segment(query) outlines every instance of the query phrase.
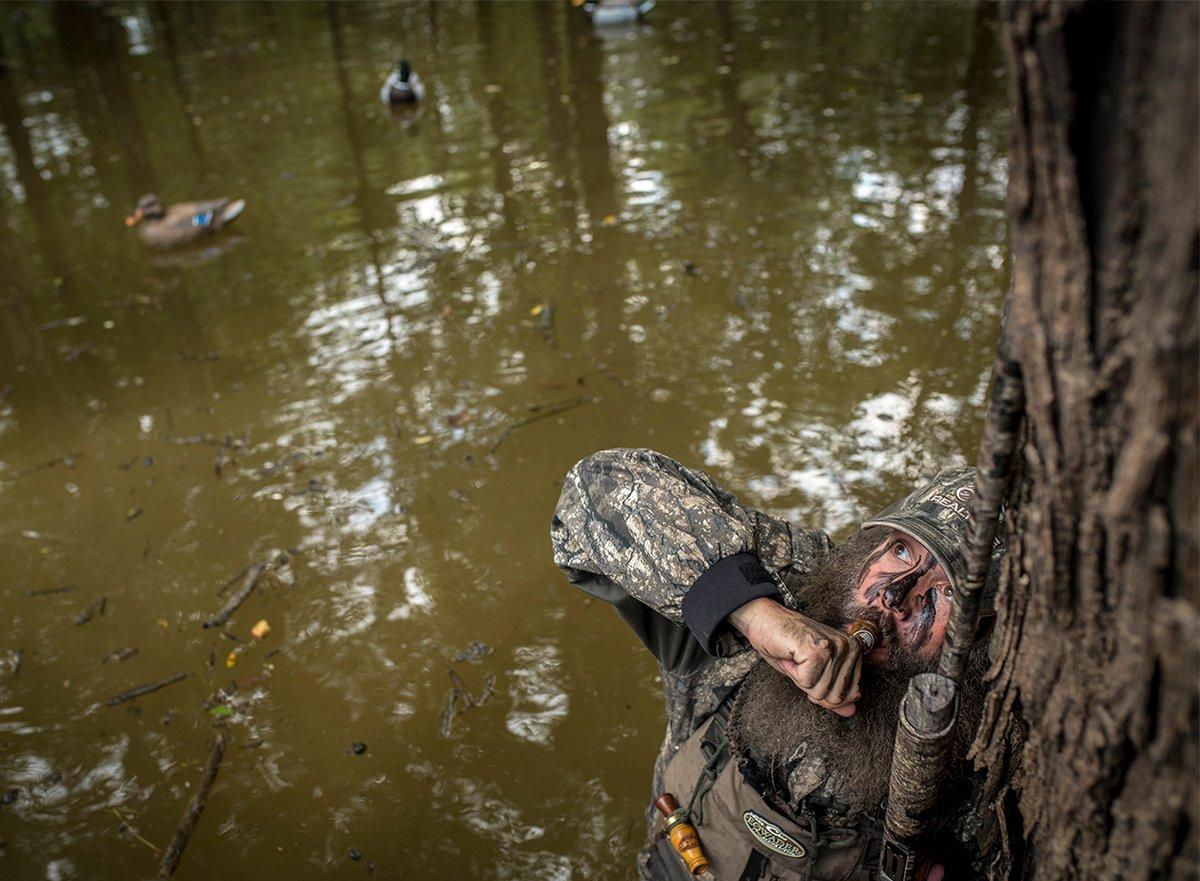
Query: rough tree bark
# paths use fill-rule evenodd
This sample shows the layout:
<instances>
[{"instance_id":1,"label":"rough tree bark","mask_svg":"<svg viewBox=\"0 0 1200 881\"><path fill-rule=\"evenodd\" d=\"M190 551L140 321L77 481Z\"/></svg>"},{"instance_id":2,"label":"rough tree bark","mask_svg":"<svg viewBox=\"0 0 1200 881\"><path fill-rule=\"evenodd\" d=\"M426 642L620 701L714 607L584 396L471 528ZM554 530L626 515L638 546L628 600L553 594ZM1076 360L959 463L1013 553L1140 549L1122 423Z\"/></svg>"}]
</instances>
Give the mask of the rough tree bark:
<instances>
[{"instance_id":1,"label":"rough tree bark","mask_svg":"<svg viewBox=\"0 0 1200 881\"><path fill-rule=\"evenodd\" d=\"M1088 1L1018 3L1006 7L1006 43L1014 108L1009 194L1014 273L1006 329L1009 350L1021 368L1026 395L1025 428L1005 529L1009 543L998 621L1002 649L992 669L989 703L973 752L988 774L1003 854L991 871L994 878L1107 879L1195 878L1197 870L1198 687L1200 666L1198 557L1198 255L1200 251L1198 147L1200 5L1191 2L1114 4Z\"/></svg>"}]
</instances>

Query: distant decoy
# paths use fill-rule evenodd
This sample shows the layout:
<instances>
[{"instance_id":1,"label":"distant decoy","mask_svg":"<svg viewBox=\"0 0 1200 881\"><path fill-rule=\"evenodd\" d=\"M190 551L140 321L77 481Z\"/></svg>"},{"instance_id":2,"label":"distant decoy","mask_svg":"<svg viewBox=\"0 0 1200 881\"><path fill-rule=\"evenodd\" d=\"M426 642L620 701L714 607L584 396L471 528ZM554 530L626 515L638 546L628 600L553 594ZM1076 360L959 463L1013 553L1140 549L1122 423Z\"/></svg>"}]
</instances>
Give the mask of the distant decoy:
<instances>
[{"instance_id":1,"label":"distant decoy","mask_svg":"<svg viewBox=\"0 0 1200 881\"><path fill-rule=\"evenodd\" d=\"M634 23L644 17L655 5L655 0L585 0L583 6L595 26L608 26Z\"/></svg>"},{"instance_id":2,"label":"distant decoy","mask_svg":"<svg viewBox=\"0 0 1200 881\"><path fill-rule=\"evenodd\" d=\"M413 72L408 62L402 59L398 61L394 69L387 78L380 91L380 98L385 104L394 105L412 104L423 100L425 93L424 85L417 74Z\"/></svg>"},{"instance_id":3,"label":"distant decoy","mask_svg":"<svg viewBox=\"0 0 1200 881\"><path fill-rule=\"evenodd\" d=\"M153 247L163 249L196 242L223 229L239 216L245 208L245 200L224 198L206 201L188 202L167 206L154 194L146 194L139 199L133 214L125 219L126 227L138 226L138 235L143 242Z\"/></svg>"}]
</instances>

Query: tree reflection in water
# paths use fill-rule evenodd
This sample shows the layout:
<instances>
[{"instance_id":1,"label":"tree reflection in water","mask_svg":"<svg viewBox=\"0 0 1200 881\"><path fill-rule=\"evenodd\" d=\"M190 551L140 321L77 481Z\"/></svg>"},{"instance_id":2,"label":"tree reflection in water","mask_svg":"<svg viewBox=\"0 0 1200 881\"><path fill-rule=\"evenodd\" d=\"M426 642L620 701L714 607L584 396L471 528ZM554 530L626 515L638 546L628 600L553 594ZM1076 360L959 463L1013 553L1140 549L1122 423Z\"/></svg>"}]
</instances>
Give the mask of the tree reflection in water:
<instances>
[{"instance_id":1,"label":"tree reflection in water","mask_svg":"<svg viewBox=\"0 0 1200 881\"><path fill-rule=\"evenodd\" d=\"M11 877L137 877L155 857L134 834L163 847L194 785L213 723L227 727L231 746L181 874L306 877L341 871L351 847L385 873L509 878L611 877L639 845L648 775L662 730L655 671L617 620L569 592L550 563L546 526L565 468L597 447L649 444L708 469L754 502L805 524L843 531L926 471L969 455L1007 276L1003 200L1007 119L996 21L971 5L664 4L641 26L598 34L567 5L130 4L8 7L0 12L8 70L0 75L0 490L7 515L0 536L9 583L0 603L11 624L0 659L23 650L18 674L0 677L0 790L19 793L0 815ZM228 194L248 199L234 246L157 263L120 223L135 198L153 187L168 201ZM396 117L373 98L398 55L411 59L430 89L420 115ZM272 567L222 635L199 625L224 602L217 589L253 561ZM451 671L473 695L494 675L496 697L457 715L448 738L439 732ZM120 708L96 707L97 699L183 669L188 679ZM594 402L526 423L530 416L582 394ZM103 595L107 612L77 628L75 613ZM473 639L495 651L453 661ZM248 636L259 617L273 629L262 644ZM123 662L101 663L123 645L139 648Z\"/></svg>"}]
</instances>

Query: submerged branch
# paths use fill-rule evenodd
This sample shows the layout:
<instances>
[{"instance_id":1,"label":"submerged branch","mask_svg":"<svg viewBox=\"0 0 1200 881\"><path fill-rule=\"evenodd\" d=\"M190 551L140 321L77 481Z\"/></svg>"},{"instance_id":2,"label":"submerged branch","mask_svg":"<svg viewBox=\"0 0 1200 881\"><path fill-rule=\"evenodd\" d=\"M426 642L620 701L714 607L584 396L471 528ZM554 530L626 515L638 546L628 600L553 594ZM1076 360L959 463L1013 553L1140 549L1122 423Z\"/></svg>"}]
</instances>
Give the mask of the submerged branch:
<instances>
[{"instance_id":1,"label":"submerged branch","mask_svg":"<svg viewBox=\"0 0 1200 881\"><path fill-rule=\"evenodd\" d=\"M125 702L155 691L180 681L186 677L187 673L181 672L160 680L142 685L118 694L104 701L107 706L115 706Z\"/></svg>"},{"instance_id":2,"label":"submerged branch","mask_svg":"<svg viewBox=\"0 0 1200 881\"><path fill-rule=\"evenodd\" d=\"M224 625L232 615L249 596L253 591L265 567L261 564L254 564L247 570L241 585L216 615L204 622L204 628L218 627Z\"/></svg>"},{"instance_id":3,"label":"submerged branch","mask_svg":"<svg viewBox=\"0 0 1200 881\"><path fill-rule=\"evenodd\" d=\"M209 445L234 449L241 449L247 445L247 437L235 438L229 435L219 436L209 433L203 433L195 435L179 435L161 434L159 438L162 442L180 445Z\"/></svg>"},{"instance_id":4,"label":"submerged branch","mask_svg":"<svg viewBox=\"0 0 1200 881\"><path fill-rule=\"evenodd\" d=\"M568 400L539 405L534 405L530 408L535 414L512 424L505 428L488 450L489 454L494 453L507 439L516 430L541 420L592 402L594 398L589 395L582 395Z\"/></svg>"},{"instance_id":5,"label":"submerged branch","mask_svg":"<svg viewBox=\"0 0 1200 881\"><path fill-rule=\"evenodd\" d=\"M200 786L190 801L171 841L161 860L158 878L168 878L173 874L204 809L220 766L225 748L225 741L222 733L217 731Z\"/></svg>"},{"instance_id":6,"label":"submerged branch","mask_svg":"<svg viewBox=\"0 0 1200 881\"><path fill-rule=\"evenodd\" d=\"M86 607L75 617L75 625L84 625L90 622L94 616L98 613L102 615L105 613L107 600L106 596L101 596Z\"/></svg>"},{"instance_id":7,"label":"submerged branch","mask_svg":"<svg viewBox=\"0 0 1200 881\"><path fill-rule=\"evenodd\" d=\"M9 482L55 467L62 464L68 467L74 467L75 462L84 455L83 452L74 452L30 467L11 476L6 480Z\"/></svg>"}]
</instances>

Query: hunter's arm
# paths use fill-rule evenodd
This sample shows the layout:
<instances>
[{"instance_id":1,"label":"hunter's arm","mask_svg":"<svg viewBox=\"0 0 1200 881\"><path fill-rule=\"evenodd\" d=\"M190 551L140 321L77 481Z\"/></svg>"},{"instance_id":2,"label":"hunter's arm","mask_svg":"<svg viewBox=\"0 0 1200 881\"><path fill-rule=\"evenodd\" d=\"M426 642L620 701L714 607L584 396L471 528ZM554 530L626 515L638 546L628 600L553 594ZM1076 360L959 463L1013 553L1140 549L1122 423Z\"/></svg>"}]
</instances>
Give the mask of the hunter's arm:
<instances>
[{"instance_id":1,"label":"hunter's arm","mask_svg":"<svg viewBox=\"0 0 1200 881\"><path fill-rule=\"evenodd\" d=\"M595 453L576 464L566 476L551 531L555 562L580 589L613 604L669 669L674 666L664 653L690 652L696 645L715 655L728 613L752 599L765 596L780 597L779 571L792 564L799 550L804 557L828 541L823 534L794 533L789 524L746 507L705 474L685 467L667 456L648 450L619 449ZM674 634L667 645L652 644Z\"/></svg>"}]
</instances>

